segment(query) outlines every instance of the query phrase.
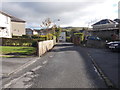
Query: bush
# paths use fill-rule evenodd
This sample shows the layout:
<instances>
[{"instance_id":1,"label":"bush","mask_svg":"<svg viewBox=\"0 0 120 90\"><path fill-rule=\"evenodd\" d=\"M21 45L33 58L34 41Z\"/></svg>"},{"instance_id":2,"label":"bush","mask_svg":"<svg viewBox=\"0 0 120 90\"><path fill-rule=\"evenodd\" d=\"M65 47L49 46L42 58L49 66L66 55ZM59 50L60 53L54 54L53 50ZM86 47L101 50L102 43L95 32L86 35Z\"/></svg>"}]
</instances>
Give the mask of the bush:
<instances>
[{"instance_id":1,"label":"bush","mask_svg":"<svg viewBox=\"0 0 120 90\"><path fill-rule=\"evenodd\" d=\"M22 35L21 39L22 38L31 38L31 36L27 35Z\"/></svg>"},{"instance_id":2,"label":"bush","mask_svg":"<svg viewBox=\"0 0 120 90\"><path fill-rule=\"evenodd\" d=\"M66 37L66 41L68 42L71 42L71 37Z\"/></svg>"},{"instance_id":3,"label":"bush","mask_svg":"<svg viewBox=\"0 0 120 90\"><path fill-rule=\"evenodd\" d=\"M32 47L37 47L37 42L35 41L32 42Z\"/></svg>"}]
</instances>

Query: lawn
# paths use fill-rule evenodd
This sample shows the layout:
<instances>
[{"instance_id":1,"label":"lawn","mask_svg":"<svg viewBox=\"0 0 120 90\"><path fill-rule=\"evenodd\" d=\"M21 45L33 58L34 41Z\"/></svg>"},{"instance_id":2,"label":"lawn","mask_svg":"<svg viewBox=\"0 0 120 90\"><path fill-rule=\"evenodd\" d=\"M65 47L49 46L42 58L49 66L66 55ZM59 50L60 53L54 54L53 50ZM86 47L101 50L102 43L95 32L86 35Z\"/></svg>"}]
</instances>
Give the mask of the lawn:
<instances>
[{"instance_id":1,"label":"lawn","mask_svg":"<svg viewBox=\"0 0 120 90\"><path fill-rule=\"evenodd\" d=\"M25 47L11 46L0 46L0 48L2 52L3 55L31 55L35 54L36 50L36 48L34 47Z\"/></svg>"}]
</instances>

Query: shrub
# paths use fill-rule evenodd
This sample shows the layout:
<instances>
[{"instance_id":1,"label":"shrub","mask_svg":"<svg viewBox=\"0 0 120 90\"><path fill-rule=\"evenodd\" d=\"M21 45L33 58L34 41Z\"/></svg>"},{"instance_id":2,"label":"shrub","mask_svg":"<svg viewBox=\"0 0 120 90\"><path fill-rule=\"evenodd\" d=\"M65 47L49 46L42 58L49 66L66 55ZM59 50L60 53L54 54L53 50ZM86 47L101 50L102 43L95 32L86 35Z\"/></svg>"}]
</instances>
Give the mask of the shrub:
<instances>
[{"instance_id":1,"label":"shrub","mask_svg":"<svg viewBox=\"0 0 120 90\"><path fill-rule=\"evenodd\" d=\"M32 43L32 47L37 47L37 41L33 41Z\"/></svg>"},{"instance_id":2,"label":"shrub","mask_svg":"<svg viewBox=\"0 0 120 90\"><path fill-rule=\"evenodd\" d=\"M31 36L27 35L22 35L21 39L22 38L31 38Z\"/></svg>"},{"instance_id":3,"label":"shrub","mask_svg":"<svg viewBox=\"0 0 120 90\"><path fill-rule=\"evenodd\" d=\"M66 41L68 42L71 42L71 37L66 37Z\"/></svg>"}]
</instances>

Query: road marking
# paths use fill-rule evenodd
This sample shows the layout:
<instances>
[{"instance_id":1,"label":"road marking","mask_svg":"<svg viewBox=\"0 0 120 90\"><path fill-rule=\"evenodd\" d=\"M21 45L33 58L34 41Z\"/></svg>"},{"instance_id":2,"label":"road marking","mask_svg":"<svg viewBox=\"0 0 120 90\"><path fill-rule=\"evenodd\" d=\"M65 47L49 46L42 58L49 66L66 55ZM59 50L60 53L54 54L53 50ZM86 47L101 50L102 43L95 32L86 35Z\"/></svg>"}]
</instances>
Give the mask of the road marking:
<instances>
[{"instance_id":1,"label":"road marking","mask_svg":"<svg viewBox=\"0 0 120 90\"><path fill-rule=\"evenodd\" d=\"M39 66L35 68L30 71L34 71L33 72L41 68L43 66Z\"/></svg>"},{"instance_id":2,"label":"road marking","mask_svg":"<svg viewBox=\"0 0 120 90\"><path fill-rule=\"evenodd\" d=\"M41 64L45 64L49 61L45 61Z\"/></svg>"},{"instance_id":3,"label":"road marking","mask_svg":"<svg viewBox=\"0 0 120 90\"><path fill-rule=\"evenodd\" d=\"M21 76L15 79L10 81L10 82L3 86L3 88L7 88L11 85L15 83L16 81L20 79L26 75L26 73Z\"/></svg>"},{"instance_id":4,"label":"road marking","mask_svg":"<svg viewBox=\"0 0 120 90\"><path fill-rule=\"evenodd\" d=\"M22 84L23 83L28 82L31 80L32 80L32 78L39 76L38 74L34 75L33 74L32 76L33 72L26 72L26 73L19 77L12 80L8 83L3 86L3 88L13 88L10 86L14 85L15 87L15 84L20 83L21 83L21 82L20 79L22 79ZM34 84L28 84L22 87L27 88L28 88L32 86ZM30 75L31 75L31 77L27 76ZM17 82L19 79L20 82ZM36 71L38 68L37 66ZM40 66L39 67L40 69Z\"/></svg>"},{"instance_id":5,"label":"road marking","mask_svg":"<svg viewBox=\"0 0 120 90\"><path fill-rule=\"evenodd\" d=\"M39 59L41 58L38 58L36 59L35 60L30 62L23 65L17 69L13 71L6 75L8 76L12 74L15 74L25 68L34 63Z\"/></svg>"},{"instance_id":6,"label":"road marking","mask_svg":"<svg viewBox=\"0 0 120 90\"><path fill-rule=\"evenodd\" d=\"M25 88L29 88L34 84L28 84L30 85L26 85Z\"/></svg>"},{"instance_id":7,"label":"road marking","mask_svg":"<svg viewBox=\"0 0 120 90\"><path fill-rule=\"evenodd\" d=\"M52 58L54 56L48 56Z\"/></svg>"}]
</instances>

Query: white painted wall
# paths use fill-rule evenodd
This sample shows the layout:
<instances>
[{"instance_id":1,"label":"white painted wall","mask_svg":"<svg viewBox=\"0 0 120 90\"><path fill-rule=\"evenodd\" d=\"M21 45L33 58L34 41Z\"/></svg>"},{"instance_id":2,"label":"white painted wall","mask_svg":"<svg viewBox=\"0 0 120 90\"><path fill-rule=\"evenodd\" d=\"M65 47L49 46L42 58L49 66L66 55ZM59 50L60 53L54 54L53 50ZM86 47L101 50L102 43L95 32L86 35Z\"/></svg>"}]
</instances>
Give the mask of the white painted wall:
<instances>
[{"instance_id":1,"label":"white painted wall","mask_svg":"<svg viewBox=\"0 0 120 90\"><path fill-rule=\"evenodd\" d=\"M11 25L10 21L11 23L11 18L7 16L0 13L0 37L11 38L12 38L11 28L10 30L11 27L10 28Z\"/></svg>"},{"instance_id":2,"label":"white painted wall","mask_svg":"<svg viewBox=\"0 0 120 90\"><path fill-rule=\"evenodd\" d=\"M93 25L93 29L96 30L105 29L112 28L116 28L116 24L103 24L99 25Z\"/></svg>"},{"instance_id":3,"label":"white painted wall","mask_svg":"<svg viewBox=\"0 0 120 90\"><path fill-rule=\"evenodd\" d=\"M59 37L59 41L64 42L66 41L66 32L61 32Z\"/></svg>"},{"instance_id":4,"label":"white painted wall","mask_svg":"<svg viewBox=\"0 0 120 90\"><path fill-rule=\"evenodd\" d=\"M54 40L50 40L38 42L38 56L40 57L41 56L48 51L51 50L56 43L56 39L52 39Z\"/></svg>"},{"instance_id":5,"label":"white painted wall","mask_svg":"<svg viewBox=\"0 0 120 90\"><path fill-rule=\"evenodd\" d=\"M33 35L38 35L38 32L34 30L33 31Z\"/></svg>"}]
</instances>

